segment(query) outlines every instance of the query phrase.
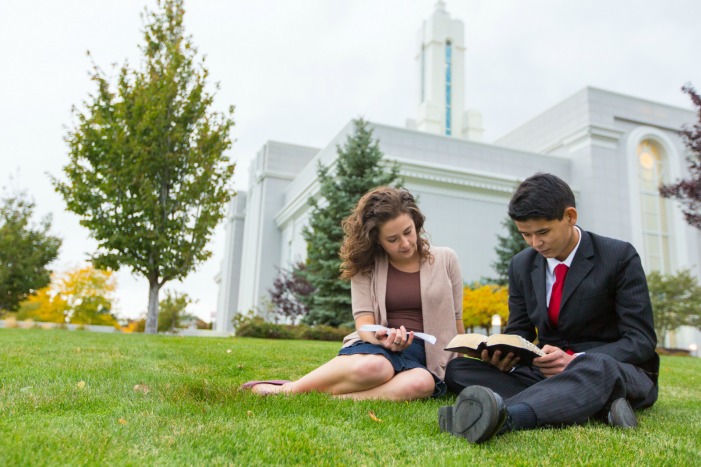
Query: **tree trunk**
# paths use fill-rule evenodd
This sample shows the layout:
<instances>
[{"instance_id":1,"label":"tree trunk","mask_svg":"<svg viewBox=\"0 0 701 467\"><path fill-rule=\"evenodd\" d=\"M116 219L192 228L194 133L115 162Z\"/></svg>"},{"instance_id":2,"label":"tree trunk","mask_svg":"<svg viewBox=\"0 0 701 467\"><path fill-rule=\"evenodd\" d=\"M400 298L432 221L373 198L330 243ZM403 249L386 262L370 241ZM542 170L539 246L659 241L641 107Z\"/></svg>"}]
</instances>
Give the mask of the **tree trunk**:
<instances>
[{"instance_id":1,"label":"tree trunk","mask_svg":"<svg viewBox=\"0 0 701 467\"><path fill-rule=\"evenodd\" d=\"M148 310L145 328L145 334L156 334L158 326L159 296L160 285L159 285L157 280L152 280L149 284L149 289Z\"/></svg>"}]
</instances>

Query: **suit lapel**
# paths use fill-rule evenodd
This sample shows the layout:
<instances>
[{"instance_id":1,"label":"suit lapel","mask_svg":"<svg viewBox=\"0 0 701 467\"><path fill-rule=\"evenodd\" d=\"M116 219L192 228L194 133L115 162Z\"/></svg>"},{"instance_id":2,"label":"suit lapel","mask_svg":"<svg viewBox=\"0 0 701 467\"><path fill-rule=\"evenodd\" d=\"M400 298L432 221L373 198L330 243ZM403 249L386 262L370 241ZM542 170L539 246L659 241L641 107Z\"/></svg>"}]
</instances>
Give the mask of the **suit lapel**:
<instances>
[{"instance_id":1,"label":"suit lapel","mask_svg":"<svg viewBox=\"0 0 701 467\"><path fill-rule=\"evenodd\" d=\"M566 277L563 292L561 303L561 310L564 310L567 302L569 298L581 282L587 276L594 266L593 261L594 253L593 246L590 235L580 229L582 236L581 241Z\"/></svg>"},{"instance_id":2,"label":"suit lapel","mask_svg":"<svg viewBox=\"0 0 701 467\"><path fill-rule=\"evenodd\" d=\"M546 269L546 260L541 254L536 254L536 256L531 273L531 279L535 293L539 309L545 310L545 316L547 316L546 287L545 279Z\"/></svg>"}]
</instances>

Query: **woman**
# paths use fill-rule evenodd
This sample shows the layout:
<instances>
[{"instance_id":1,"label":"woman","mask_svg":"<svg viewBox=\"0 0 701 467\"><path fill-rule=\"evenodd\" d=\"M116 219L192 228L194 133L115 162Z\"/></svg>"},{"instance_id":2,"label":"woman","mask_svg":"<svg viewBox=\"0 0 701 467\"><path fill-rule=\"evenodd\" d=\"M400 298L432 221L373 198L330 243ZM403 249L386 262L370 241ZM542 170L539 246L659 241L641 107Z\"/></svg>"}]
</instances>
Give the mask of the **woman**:
<instances>
[{"instance_id":1,"label":"woman","mask_svg":"<svg viewBox=\"0 0 701 467\"><path fill-rule=\"evenodd\" d=\"M444 374L446 366L455 354L442 350L457 333L464 333L462 318L462 302L463 282L457 257L452 249L431 247L423 236L424 217L408 190L389 187L379 187L369 192L360 199L354 211L343 223L345 238L340 253L342 261L342 278L351 281L352 309L357 331L346 337L338 356L294 382L277 380L264 382L252 381L241 386L258 394L324 392L340 397L358 399L412 400L441 395L445 392ZM438 341L433 345L417 338L415 332L423 332L434 335ZM373 332L361 330L363 325L379 324L388 328Z\"/></svg>"}]
</instances>

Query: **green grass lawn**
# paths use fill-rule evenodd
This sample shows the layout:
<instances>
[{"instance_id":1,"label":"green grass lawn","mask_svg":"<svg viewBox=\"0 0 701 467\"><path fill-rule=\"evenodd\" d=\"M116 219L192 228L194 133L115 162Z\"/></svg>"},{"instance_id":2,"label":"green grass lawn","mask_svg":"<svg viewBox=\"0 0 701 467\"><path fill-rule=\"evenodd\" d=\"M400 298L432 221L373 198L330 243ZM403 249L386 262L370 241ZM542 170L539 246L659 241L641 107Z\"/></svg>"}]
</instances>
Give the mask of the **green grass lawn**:
<instances>
[{"instance_id":1,"label":"green grass lawn","mask_svg":"<svg viewBox=\"0 0 701 467\"><path fill-rule=\"evenodd\" d=\"M88 333L79 331L0 329L0 465L201 465L205 464L426 465L499 465L634 464L701 465L701 359L682 357L662 357L661 396L655 407L639 413L639 428L625 431L594 422L583 426L511 433L479 446L438 431L437 408L453 401L454 397L408 403L339 401L322 394L259 397L236 388L246 380L276 377L294 379L334 356L340 344L327 342L281 341L246 338L206 338Z\"/></svg>"}]
</instances>

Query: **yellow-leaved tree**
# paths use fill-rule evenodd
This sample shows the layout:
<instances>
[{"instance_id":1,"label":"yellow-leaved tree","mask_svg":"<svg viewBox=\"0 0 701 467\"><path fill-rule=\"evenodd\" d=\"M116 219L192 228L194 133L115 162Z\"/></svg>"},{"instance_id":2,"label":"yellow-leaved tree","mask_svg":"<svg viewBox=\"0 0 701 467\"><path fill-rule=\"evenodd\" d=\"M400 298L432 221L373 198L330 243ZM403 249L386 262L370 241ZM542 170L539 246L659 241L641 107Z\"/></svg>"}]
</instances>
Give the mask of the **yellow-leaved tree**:
<instances>
[{"instance_id":1,"label":"yellow-leaved tree","mask_svg":"<svg viewBox=\"0 0 701 467\"><path fill-rule=\"evenodd\" d=\"M509 314L508 309L508 289L495 284L473 284L464 286L463 303L463 322L466 330L473 332L475 327L486 328L489 333L492 325L492 316L497 315L501 316L502 323L506 323Z\"/></svg>"},{"instance_id":2,"label":"yellow-leaved tree","mask_svg":"<svg viewBox=\"0 0 701 467\"><path fill-rule=\"evenodd\" d=\"M17 320L30 319L40 322L49 322L79 324L92 324L119 327L116 318L112 315L113 295L116 289L116 279L111 271L96 269L91 265L70 270L58 275L53 275L51 285L38 291L36 295L22 303L17 314Z\"/></svg>"},{"instance_id":3,"label":"yellow-leaved tree","mask_svg":"<svg viewBox=\"0 0 701 467\"><path fill-rule=\"evenodd\" d=\"M113 295L116 289L116 279L110 270L95 269L92 265L66 272L61 279L59 285L60 293L66 301L69 309L68 316L69 322L75 324L90 324L119 326L112 313Z\"/></svg>"},{"instance_id":4,"label":"yellow-leaved tree","mask_svg":"<svg viewBox=\"0 0 701 467\"><path fill-rule=\"evenodd\" d=\"M68 309L66 301L59 295L53 292L51 282L50 285L39 290L36 293L20 304L16 317L19 320L31 319L38 322L64 323Z\"/></svg>"}]
</instances>

